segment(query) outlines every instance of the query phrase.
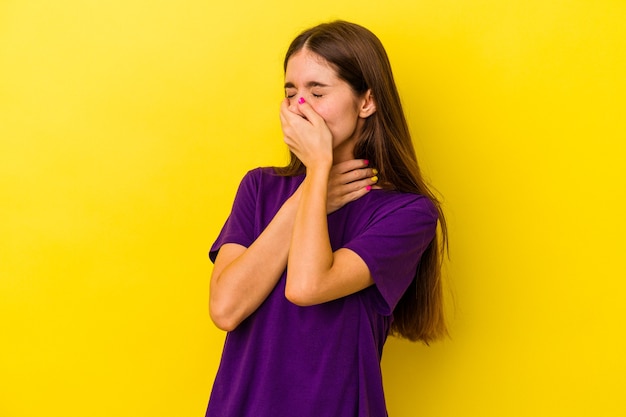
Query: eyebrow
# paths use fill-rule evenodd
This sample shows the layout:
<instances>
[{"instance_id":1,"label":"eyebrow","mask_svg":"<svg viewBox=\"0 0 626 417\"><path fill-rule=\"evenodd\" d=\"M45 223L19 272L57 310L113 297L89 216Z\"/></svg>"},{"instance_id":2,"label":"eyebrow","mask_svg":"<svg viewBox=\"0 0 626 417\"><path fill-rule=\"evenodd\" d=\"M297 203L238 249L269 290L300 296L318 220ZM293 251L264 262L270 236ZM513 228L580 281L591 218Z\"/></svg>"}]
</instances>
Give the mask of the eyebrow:
<instances>
[{"instance_id":1,"label":"eyebrow","mask_svg":"<svg viewBox=\"0 0 626 417\"><path fill-rule=\"evenodd\" d=\"M316 81L311 81L306 83L306 87L308 88L317 87L329 87L329 85ZM284 87L285 89L290 88L295 88L295 86L294 84L290 82L286 82L284 85Z\"/></svg>"}]
</instances>

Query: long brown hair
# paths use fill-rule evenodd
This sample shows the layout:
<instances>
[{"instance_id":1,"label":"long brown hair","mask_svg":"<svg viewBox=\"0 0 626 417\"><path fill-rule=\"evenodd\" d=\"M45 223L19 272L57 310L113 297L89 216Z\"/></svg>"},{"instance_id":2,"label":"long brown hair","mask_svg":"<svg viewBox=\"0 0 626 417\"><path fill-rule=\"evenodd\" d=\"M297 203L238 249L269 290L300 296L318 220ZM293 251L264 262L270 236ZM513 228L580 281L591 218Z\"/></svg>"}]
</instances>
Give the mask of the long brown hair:
<instances>
[{"instance_id":1,"label":"long brown hair","mask_svg":"<svg viewBox=\"0 0 626 417\"><path fill-rule=\"evenodd\" d=\"M427 344L446 335L447 329L444 316L443 293L441 275L442 260L447 244L447 228L440 202L426 184L421 173L388 58L382 43L371 31L359 25L343 21L335 21L316 26L303 32L293 40L285 56L284 71L291 56L304 48L324 58L336 71L337 75L351 86L356 95L361 96L370 89L376 103L376 111L366 119L359 139L354 147L354 157L366 159L379 171L379 184L386 188L423 195L431 200L439 213L439 231L422 255L415 277L393 312L394 319L391 328L391 334L414 341L421 341ZM289 176L303 173L305 169L301 161L292 153L288 166L278 169L279 174Z\"/></svg>"}]
</instances>

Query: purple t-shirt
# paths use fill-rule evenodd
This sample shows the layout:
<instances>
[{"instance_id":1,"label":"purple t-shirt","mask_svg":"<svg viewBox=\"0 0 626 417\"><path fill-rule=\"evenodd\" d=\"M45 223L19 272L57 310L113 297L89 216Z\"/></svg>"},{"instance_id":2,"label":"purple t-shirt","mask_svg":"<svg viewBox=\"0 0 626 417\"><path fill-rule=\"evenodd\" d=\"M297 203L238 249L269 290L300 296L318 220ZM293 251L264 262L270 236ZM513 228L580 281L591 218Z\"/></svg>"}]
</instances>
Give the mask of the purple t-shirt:
<instances>
[{"instance_id":1,"label":"purple t-shirt","mask_svg":"<svg viewBox=\"0 0 626 417\"><path fill-rule=\"evenodd\" d=\"M414 277L420 257L436 233L437 211L429 199L419 195L382 190L373 190L328 216L329 235L333 251L343 247L351 249L365 261L376 284L346 297L314 306L300 307L285 298L285 271L274 289L256 311L226 336L221 362L213 387L206 417L387 417L380 366L382 351L392 319L393 309ZM248 172L240 184L231 213L210 252L210 258L214 261L221 246L226 243L235 243L248 247L263 231L282 205L303 181L304 176L286 177L278 176L272 168L259 168Z\"/></svg>"}]
</instances>

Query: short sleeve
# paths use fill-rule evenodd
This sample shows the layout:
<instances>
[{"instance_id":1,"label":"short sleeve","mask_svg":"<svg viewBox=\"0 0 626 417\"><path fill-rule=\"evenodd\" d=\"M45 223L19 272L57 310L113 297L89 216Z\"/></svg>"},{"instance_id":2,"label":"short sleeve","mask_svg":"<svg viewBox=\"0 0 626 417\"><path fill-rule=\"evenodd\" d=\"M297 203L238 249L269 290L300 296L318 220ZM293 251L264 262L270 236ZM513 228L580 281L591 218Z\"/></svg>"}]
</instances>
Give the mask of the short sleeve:
<instances>
[{"instance_id":1,"label":"short sleeve","mask_svg":"<svg viewBox=\"0 0 626 417\"><path fill-rule=\"evenodd\" d=\"M221 246L226 243L236 243L248 247L254 242L254 226L258 184L258 170L252 170L247 173L242 180L238 188L233 204L231 212L220 232L216 240L211 247L209 254L211 261L214 262Z\"/></svg>"},{"instance_id":2,"label":"short sleeve","mask_svg":"<svg viewBox=\"0 0 626 417\"><path fill-rule=\"evenodd\" d=\"M384 310L380 313L390 315L415 276L419 262L423 253L435 236L438 216L435 208L431 201L422 196L416 196L409 203L383 210L376 214L363 232L344 245L362 258L368 267L377 288L384 301Z\"/></svg>"}]
</instances>

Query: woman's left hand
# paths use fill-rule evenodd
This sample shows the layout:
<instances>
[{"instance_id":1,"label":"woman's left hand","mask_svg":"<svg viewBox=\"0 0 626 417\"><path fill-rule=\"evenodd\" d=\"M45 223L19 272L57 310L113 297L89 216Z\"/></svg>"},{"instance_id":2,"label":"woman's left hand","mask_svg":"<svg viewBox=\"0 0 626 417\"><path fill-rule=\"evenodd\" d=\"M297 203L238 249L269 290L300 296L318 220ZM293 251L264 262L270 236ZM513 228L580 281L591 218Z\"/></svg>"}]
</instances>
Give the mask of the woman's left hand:
<instances>
[{"instance_id":1,"label":"woman's left hand","mask_svg":"<svg viewBox=\"0 0 626 417\"><path fill-rule=\"evenodd\" d=\"M374 168L369 167L368 161L361 159L353 159L333 165L329 176L327 198L327 214L334 212L348 203L357 200L369 192L372 188L376 187L378 171Z\"/></svg>"},{"instance_id":2,"label":"woman's left hand","mask_svg":"<svg viewBox=\"0 0 626 417\"><path fill-rule=\"evenodd\" d=\"M322 167L329 170L332 165L333 157L332 134L322 117L306 102L290 104L290 100L286 98L282 101L280 109L280 118L285 142L289 148L300 160L307 168Z\"/></svg>"}]
</instances>

